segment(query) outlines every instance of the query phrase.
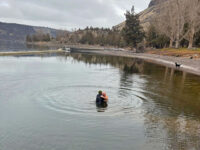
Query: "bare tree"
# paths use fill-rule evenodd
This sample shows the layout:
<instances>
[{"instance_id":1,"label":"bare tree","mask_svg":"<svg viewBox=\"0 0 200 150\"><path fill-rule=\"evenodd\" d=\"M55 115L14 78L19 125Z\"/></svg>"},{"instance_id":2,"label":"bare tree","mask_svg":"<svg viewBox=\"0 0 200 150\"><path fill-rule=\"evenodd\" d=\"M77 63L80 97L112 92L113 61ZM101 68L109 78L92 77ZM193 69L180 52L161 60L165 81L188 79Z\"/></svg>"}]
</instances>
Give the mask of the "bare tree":
<instances>
[{"instance_id":1,"label":"bare tree","mask_svg":"<svg viewBox=\"0 0 200 150\"><path fill-rule=\"evenodd\" d=\"M174 0L174 3L173 3L175 7L175 10L174 10L176 13L175 17L174 15L175 20L176 36L176 43L175 47L178 48L179 48L180 44L180 41L184 38L186 33L184 31L184 27L186 22L185 17L186 5L185 0Z\"/></svg>"},{"instance_id":2,"label":"bare tree","mask_svg":"<svg viewBox=\"0 0 200 150\"><path fill-rule=\"evenodd\" d=\"M175 26L174 18L175 12L173 11L174 9L171 5L169 1L164 4L166 5L160 5L159 9L158 11L160 12L158 16L156 16L155 21L154 23L153 21L154 26L156 27L158 31L164 34L168 37L169 37L170 41L170 47L173 47L173 43L175 40L175 30L174 26Z\"/></svg>"},{"instance_id":3,"label":"bare tree","mask_svg":"<svg viewBox=\"0 0 200 150\"><path fill-rule=\"evenodd\" d=\"M195 33L199 31L200 29L200 0L185 0L185 3L187 7L186 8L187 12L186 13L187 25L188 29L188 33L186 37L184 38L189 41L189 43L188 48L192 48L193 46L194 37Z\"/></svg>"},{"instance_id":4,"label":"bare tree","mask_svg":"<svg viewBox=\"0 0 200 150\"><path fill-rule=\"evenodd\" d=\"M159 12L160 12L158 16L156 16L155 21L155 25L160 32L164 34L170 38L170 47L172 47L174 42L176 43L174 47L179 48L180 42L185 36L184 28L186 21L185 13L186 9L186 4L184 1L186 0L169 0L160 5Z\"/></svg>"}]
</instances>

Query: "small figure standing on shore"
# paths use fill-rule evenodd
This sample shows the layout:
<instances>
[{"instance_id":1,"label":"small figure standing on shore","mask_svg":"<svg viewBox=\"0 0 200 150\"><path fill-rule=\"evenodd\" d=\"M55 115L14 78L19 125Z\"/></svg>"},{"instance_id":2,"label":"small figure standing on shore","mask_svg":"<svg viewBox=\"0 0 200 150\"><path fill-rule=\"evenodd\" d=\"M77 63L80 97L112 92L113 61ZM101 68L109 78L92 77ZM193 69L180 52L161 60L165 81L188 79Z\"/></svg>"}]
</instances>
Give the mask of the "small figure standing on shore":
<instances>
[{"instance_id":1,"label":"small figure standing on shore","mask_svg":"<svg viewBox=\"0 0 200 150\"><path fill-rule=\"evenodd\" d=\"M175 65L177 68L181 67L181 64L179 64L176 62L175 61Z\"/></svg>"}]
</instances>

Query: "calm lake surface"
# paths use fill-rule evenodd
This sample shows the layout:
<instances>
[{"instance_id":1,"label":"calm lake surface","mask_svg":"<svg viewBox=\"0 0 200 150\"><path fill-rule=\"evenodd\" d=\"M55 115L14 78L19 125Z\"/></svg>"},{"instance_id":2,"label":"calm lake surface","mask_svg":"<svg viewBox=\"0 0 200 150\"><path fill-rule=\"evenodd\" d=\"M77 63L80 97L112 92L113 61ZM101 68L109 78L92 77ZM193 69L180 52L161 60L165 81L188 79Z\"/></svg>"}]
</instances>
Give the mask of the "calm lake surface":
<instances>
[{"instance_id":1,"label":"calm lake surface","mask_svg":"<svg viewBox=\"0 0 200 150\"><path fill-rule=\"evenodd\" d=\"M165 150L170 149L179 150L200 150L200 77L192 75L169 68L147 63L141 60L137 59L96 55L78 54L71 54L71 56L31 57L0 57L0 149L5 150ZM98 90L106 91L109 97L108 108L97 108L95 104L95 98Z\"/></svg>"}]
</instances>

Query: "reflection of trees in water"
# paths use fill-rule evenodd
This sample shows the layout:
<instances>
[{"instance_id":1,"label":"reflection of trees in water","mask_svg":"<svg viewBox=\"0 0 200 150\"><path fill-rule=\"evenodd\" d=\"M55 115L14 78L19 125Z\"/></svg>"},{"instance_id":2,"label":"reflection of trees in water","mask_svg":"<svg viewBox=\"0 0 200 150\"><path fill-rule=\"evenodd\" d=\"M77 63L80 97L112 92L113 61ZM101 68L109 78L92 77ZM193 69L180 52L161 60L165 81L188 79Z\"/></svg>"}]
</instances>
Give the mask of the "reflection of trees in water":
<instances>
[{"instance_id":1,"label":"reflection of trees in water","mask_svg":"<svg viewBox=\"0 0 200 150\"><path fill-rule=\"evenodd\" d=\"M71 54L75 61L82 62L87 63L85 64L90 64L111 65L111 66L119 68L121 70L120 75L120 86L119 95L121 96L125 96L130 93L129 92L127 89L128 88L132 89L133 79L133 74L135 74L142 73L144 69L144 61L140 59L136 59L123 57L103 56L101 55L97 55L79 54Z\"/></svg>"},{"instance_id":2,"label":"reflection of trees in water","mask_svg":"<svg viewBox=\"0 0 200 150\"><path fill-rule=\"evenodd\" d=\"M157 104L156 109L162 108L160 111L160 113L171 115L177 115L182 114L190 116L200 116L200 110L199 112L200 104L200 81L199 77L187 74L186 73L169 68L147 63L139 59L128 58L124 57L118 57L97 55L77 54L71 54L71 57L73 57L74 61L83 62L87 64L97 64L110 65L118 68L121 70L120 75L120 86L123 90L124 87L131 88L133 81L133 74L137 74L142 73L143 77L147 82L144 83L144 91L148 91L144 95L148 97L156 104ZM169 106L170 108L166 107ZM125 90L122 91L125 92Z\"/></svg>"},{"instance_id":3,"label":"reflection of trees in water","mask_svg":"<svg viewBox=\"0 0 200 150\"><path fill-rule=\"evenodd\" d=\"M199 112L200 104L200 97L199 93L200 87L200 82L199 77L187 74L187 73L174 70L167 67L164 69L151 67L151 77L146 84L146 90L153 94L144 94L152 100L152 105L145 105L147 112L145 116L145 130L148 140L154 140L165 144L165 149L200 149L200 110ZM162 74L158 73L161 72Z\"/></svg>"},{"instance_id":4,"label":"reflection of trees in water","mask_svg":"<svg viewBox=\"0 0 200 150\"><path fill-rule=\"evenodd\" d=\"M76 54L71 56L77 61L82 62L89 64L99 64L110 65L116 67L120 69L120 88L119 95L124 96L121 94L129 94L127 88L131 89L134 83L133 79L133 75L141 73L146 81L142 87L144 88L147 103L146 101L143 105L145 112L144 119L146 136L148 141L152 140L159 143L163 143L164 149L200 149L200 110L199 112L200 104L200 81L199 77L195 76L166 67L145 63L141 60L129 58L108 56L92 55Z\"/></svg>"},{"instance_id":5,"label":"reflection of trees in water","mask_svg":"<svg viewBox=\"0 0 200 150\"><path fill-rule=\"evenodd\" d=\"M86 64L95 64L104 65L108 65L108 64L114 67L120 68L120 70L121 70L128 73L132 74L133 73L141 73L143 70L143 61L139 59L128 58L124 57L120 57L106 56L98 55L80 54L72 54L70 55L75 61L80 62L84 62Z\"/></svg>"},{"instance_id":6,"label":"reflection of trees in water","mask_svg":"<svg viewBox=\"0 0 200 150\"><path fill-rule=\"evenodd\" d=\"M120 83L119 96L126 97L130 94L130 90L132 89L134 81L133 80L133 74L135 74L142 73L143 71L144 65L144 61L136 59L134 62L133 60L129 62L129 61L124 64L121 68L122 72L120 72Z\"/></svg>"},{"instance_id":7,"label":"reflection of trees in water","mask_svg":"<svg viewBox=\"0 0 200 150\"><path fill-rule=\"evenodd\" d=\"M126 97L128 94L129 96L129 91L132 87L133 83L133 79L132 74L125 72L121 72L120 75L120 83L119 96Z\"/></svg>"},{"instance_id":8,"label":"reflection of trees in water","mask_svg":"<svg viewBox=\"0 0 200 150\"><path fill-rule=\"evenodd\" d=\"M200 110L199 112L200 104L200 78L196 76L192 75L166 67L167 68L152 65L148 67L147 68L147 64L143 73L149 75L147 81L145 85L145 91L149 92L144 94L151 99L155 103L153 104L157 104L156 109L162 108L161 112L168 113L168 115L177 115L183 114L187 116L192 116L199 117L200 115ZM148 69L152 70L149 73Z\"/></svg>"}]
</instances>

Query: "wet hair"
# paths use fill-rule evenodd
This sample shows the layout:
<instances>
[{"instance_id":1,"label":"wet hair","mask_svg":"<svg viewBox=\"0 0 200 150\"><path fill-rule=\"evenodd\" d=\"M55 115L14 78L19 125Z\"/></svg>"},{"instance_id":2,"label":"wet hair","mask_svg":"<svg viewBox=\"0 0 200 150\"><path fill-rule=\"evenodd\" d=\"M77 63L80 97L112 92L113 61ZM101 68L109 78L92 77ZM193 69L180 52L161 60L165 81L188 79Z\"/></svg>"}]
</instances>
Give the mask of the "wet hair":
<instances>
[{"instance_id":1,"label":"wet hair","mask_svg":"<svg viewBox=\"0 0 200 150\"><path fill-rule=\"evenodd\" d=\"M101 90L98 92L101 96L102 94L102 92Z\"/></svg>"}]
</instances>

